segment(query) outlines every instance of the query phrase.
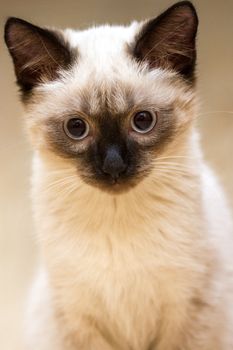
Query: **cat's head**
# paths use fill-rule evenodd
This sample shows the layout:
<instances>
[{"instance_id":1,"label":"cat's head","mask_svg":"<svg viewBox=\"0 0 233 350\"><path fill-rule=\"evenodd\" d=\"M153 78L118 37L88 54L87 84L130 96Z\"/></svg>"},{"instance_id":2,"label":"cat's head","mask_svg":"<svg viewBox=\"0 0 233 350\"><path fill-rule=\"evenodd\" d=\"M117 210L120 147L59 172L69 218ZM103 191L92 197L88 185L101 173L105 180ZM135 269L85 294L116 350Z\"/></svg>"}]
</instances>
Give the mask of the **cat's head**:
<instances>
[{"instance_id":1,"label":"cat's head","mask_svg":"<svg viewBox=\"0 0 233 350\"><path fill-rule=\"evenodd\" d=\"M195 43L198 21L194 7L190 2L186 1L174 5L157 18L140 23L133 22L129 27L106 26L96 27L83 31L62 31L43 29L16 18L11 18L6 22L5 39L14 63L16 76L27 112L26 121L33 145L43 159L52 159L58 171L62 163L76 171L78 176L86 183L114 193L119 193L136 185L153 171L155 162L158 158L185 148L186 136L189 131L195 108L194 97L195 69L196 54Z\"/></svg>"}]
</instances>

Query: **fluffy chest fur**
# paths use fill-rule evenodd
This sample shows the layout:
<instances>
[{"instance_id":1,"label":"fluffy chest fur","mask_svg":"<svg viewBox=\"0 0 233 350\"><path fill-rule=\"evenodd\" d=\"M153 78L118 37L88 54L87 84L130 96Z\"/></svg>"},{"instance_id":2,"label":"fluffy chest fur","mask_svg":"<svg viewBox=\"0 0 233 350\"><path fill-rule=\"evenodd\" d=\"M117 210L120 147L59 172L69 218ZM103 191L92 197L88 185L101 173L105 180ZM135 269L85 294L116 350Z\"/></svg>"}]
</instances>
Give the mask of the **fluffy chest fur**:
<instances>
[{"instance_id":1,"label":"fluffy chest fur","mask_svg":"<svg viewBox=\"0 0 233 350\"><path fill-rule=\"evenodd\" d=\"M35 164L34 188L35 210L40 229L39 233L43 243L42 250L47 267L50 272L50 281L53 291L56 313L66 336L79 345L79 332L88 327L87 338L99 331L107 342L120 349L147 349L151 343L161 344L161 349L166 349L167 344L171 342L170 335L174 335L174 345L178 338L184 338L183 328L190 320L190 314L196 315L198 300L200 304L207 298L201 292L207 282L211 257L213 253L207 243L208 238L202 238L205 225L199 203L195 201L199 194L200 179L194 174L191 178L178 178L173 183L173 187L168 191L166 187L155 185L151 192L151 179L147 179L137 191L121 196L112 197L83 184L68 196L62 187L51 189L51 179L45 175L53 172L37 160ZM186 192L192 186L193 192Z\"/></svg>"}]
</instances>

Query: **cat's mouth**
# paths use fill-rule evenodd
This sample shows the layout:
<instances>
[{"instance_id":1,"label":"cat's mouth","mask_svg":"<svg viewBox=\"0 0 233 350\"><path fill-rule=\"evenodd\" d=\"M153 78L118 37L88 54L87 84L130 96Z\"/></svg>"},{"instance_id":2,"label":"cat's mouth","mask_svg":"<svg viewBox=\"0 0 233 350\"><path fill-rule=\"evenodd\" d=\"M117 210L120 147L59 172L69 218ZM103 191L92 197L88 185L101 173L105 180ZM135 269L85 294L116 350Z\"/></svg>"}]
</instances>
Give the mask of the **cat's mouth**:
<instances>
[{"instance_id":1,"label":"cat's mouth","mask_svg":"<svg viewBox=\"0 0 233 350\"><path fill-rule=\"evenodd\" d=\"M86 160L81 163L78 163L78 171L79 175L85 183L106 192L114 194L120 194L129 191L134 188L147 176L150 171L150 167L147 161L140 162L129 156L127 152L120 154L116 146L111 146L107 151L107 155L103 159L96 154L90 159Z\"/></svg>"},{"instance_id":2,"label":"cat's mouth","mask_svg":"<svg viewBox=\"0 0 233 350\"><path fill-rule=\"evenodd\" d=\"M101 188L102 190L107 191L113 193L121 193L126 192L134 188L138 183L139 182L133 181L122 181L119 179L115 179L110 182L112 183L105 185L107 184L102 185Z\"/></svg>"}]
</instances>

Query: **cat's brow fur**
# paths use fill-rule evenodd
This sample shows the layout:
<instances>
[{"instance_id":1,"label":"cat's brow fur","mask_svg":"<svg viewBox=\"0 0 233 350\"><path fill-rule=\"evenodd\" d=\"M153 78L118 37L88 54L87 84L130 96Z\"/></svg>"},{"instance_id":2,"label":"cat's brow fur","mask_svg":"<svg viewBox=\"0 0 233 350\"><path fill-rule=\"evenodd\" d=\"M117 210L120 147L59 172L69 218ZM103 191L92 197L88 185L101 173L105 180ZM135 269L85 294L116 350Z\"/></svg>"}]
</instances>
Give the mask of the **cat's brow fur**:
<instances>
[{"instance_id":1,"label":"cat's brow fur","mask_svg":"<svg viewBox=\"0 0 233 350\"><path fill-rule=\"evenodd\" d=\"M70 65L56 72L56 78L52 80L42 78L35 81L26 104L25 122L35 153L33 164L32 191L33 207L38 239L43 263L31 295L28 327L29 350L229 350L233 350L232 273L232 225L228 207L221 188L211 170L206 166L201 153L198 133L195 126L198 105L193 81L195 60L186 61L183 68L181 59L182 41L175 55L175 63L169 55L165 56L167 65L151 67L145 59L141 60L134 56L134 49L141 32L146 33L147 21L140 23L135 22L128 26L99 26L83 31L65 30L62 34L77 59ZM109 184L105 186L95 174L92 165L103 152L89 154L95 144L104 148L113 143L124 147L127 140L130 154L136 166L120 191L111 191ZM135 110L152 110L157 112L158 120L155 128L147 135L130 134L129 127L131 118ZM64 119L78 115L90 122L92 135L80 142L74 142L65 135L63 125ZM181 14L187 10L189 16L196 16L193 6L185 0L171 8L179 15L172 23L182 18ZM140 54L150 55L153 44L139 46ZM188 28L196 35L197 16ZM167 52L167 46L163 44L163 54ZM175 70L177 62L183 70Z\"/></svg>"}]
</instances>

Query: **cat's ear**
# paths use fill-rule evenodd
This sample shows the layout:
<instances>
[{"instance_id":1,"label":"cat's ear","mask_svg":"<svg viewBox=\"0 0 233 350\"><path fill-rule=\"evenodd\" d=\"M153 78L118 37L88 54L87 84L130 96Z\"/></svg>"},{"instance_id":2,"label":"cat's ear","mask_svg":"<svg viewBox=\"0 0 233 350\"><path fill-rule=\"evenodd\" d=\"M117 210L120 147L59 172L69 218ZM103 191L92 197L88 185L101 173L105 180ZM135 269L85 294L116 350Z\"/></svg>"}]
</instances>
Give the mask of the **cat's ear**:
<instances>
[{"instance_id":1,"label":"cat's ear","mask_svg":"<svg viewBox=\"0 0 233 350\"><path fill-rule=\"evenodd\" d=\"M67 68L72 63L72 55L71 51L67 46L61 35L54 31L38 27L18 18L9 18L6 23L5 28L5 41L13 60L17 81L23 93L26 93L39 83L45 81L56 79L59 69Z\"/></svg>"},{"instance_id":2,"label":"cat's ear","mask_svg":"<svg viewBox=\"0 0 233 350\"><path fill-rule=\"evenodd\" d=\"M193 79L196 59L196 47L195 42L198 24L198 18L194 7L190 1L183 1L175 4L166 11L156 18L146 23L139 34L134 49L134 55L138 61L146 61L152 69L158 67L172 69L179 73L187 79Z\"/></svg>"}]
</instances>

